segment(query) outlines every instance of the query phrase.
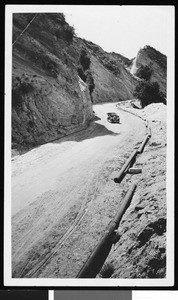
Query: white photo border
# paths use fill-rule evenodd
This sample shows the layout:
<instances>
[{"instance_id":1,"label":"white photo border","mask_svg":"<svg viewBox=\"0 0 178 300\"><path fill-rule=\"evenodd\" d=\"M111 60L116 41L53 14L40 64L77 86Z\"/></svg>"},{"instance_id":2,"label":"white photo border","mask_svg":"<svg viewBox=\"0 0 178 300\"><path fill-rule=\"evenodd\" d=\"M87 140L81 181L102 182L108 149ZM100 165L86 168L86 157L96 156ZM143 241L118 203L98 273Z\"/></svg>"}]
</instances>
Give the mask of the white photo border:
<instances>
[{"instance_id":1,"label":"white photo border","mask_svg":"<svg viewBox=\"0 0 178 300\"><path fill-rule=\"evenodd\" d=\"M66 9L68 5L6 5L5 16L5 176L4 211L4 286L17 286L54 287L75 287L73 286L82 287L118 287L125 286L129 287L148 286L174 286L174 199L174 119L175 115L174 108L174 87L175 89L174 73L175 55L174 51L175 27L175 6L167 5L168 12L167 41L167 45L169 52L167 59L167 98L169 99L167 105L167 186L166 184L167 192L167 273L166 278L162 279L93 279L77 279L73 278L69 279L43 278L19 278L21 279L12 278L11 255L11 89L12 67L12 19L13 13L25 13L29 12L33 13L42 12L61 12L64 7ZM69 5L71 7L77 5Z\"/></svg>"}]
</instances>

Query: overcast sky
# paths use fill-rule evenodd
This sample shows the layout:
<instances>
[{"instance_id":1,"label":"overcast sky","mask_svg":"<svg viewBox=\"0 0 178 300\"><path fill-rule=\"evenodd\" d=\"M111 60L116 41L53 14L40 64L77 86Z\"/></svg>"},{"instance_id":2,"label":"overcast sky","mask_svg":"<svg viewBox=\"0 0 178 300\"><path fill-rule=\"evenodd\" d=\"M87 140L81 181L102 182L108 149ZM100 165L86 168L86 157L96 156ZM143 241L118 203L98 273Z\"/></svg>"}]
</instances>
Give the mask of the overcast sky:
<instances>
[{"instance_id":1,"label":"overcast sky","mask_svg":"<svg viewBox=\"0 0 178 300\"><path fill-rule=\"evenodd\" d=\"M96 5L69 5L63 6L59 6L59 10L65 14L66 20L69 24L74 26L77 35L93 42L101 46L104 50L109 52L113 51L121 54L129 58L135 57L140 48L144 47L145 45L149 45L155 48L167 56L167 40L170 33L170 23L173 17L174 10L172 6L161 6L157 5L153 6L130 6Z\"/></svg>"}]
</instances>

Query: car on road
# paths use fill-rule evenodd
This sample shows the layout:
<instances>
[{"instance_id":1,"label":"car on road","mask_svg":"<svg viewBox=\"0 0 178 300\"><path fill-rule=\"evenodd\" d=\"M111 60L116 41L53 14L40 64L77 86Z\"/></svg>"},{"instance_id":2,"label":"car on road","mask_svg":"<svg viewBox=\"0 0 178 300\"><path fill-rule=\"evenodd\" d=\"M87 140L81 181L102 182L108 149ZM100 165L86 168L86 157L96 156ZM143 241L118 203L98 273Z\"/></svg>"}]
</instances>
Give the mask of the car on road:
<instances>
[{"instance_id":1,"label":"car on road","mask_svg":"<svg viewBox=\"0 0 178 300\"><path fill-rule=\"evenodd\" d=\"M109 112L108 114L107 112L107 118L108 122L113 123L120 123L120 118L117 114L113 112Z\"/></svg>"}]
</instances>

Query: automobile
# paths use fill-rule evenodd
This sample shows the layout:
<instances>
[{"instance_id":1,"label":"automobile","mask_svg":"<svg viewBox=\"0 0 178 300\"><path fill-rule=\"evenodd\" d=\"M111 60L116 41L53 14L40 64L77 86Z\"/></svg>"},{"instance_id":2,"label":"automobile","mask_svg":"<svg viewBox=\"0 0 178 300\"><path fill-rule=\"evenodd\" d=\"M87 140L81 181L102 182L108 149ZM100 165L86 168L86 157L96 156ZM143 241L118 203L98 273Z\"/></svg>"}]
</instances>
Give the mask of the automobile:
<instances>
[{"instance_id":1,"label":"automobile","mask_svg":"<svg viewBox=\"0 0 178 300\"><path fill-rule=\"evenodd\" d=\"M111 112L107 113L107 118L108 122L113 123L120 123L120 117L114 112Z\"/></svg>"}]
</instances>

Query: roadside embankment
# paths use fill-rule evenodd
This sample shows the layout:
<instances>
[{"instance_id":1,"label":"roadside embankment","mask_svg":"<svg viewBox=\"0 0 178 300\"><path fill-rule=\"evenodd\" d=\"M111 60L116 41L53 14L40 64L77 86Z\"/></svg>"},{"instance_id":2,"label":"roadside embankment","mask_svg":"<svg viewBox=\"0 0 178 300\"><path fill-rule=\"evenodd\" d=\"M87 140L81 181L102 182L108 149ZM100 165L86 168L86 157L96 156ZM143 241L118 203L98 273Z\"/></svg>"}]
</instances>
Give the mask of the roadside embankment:
<instances>
[{"instance_id":1,"label":"roadside embankment","mask_svg":"<svg viewBox=\"0 0 178 300\"><path fill-rule=\"evenodd\" d=\"M166 105L159 103L150 105L142 109L133 109L129 103L124 108L122 103L122 108L127 110L139 116L148 120L148 125L151 130L151 136L143 152L138 155L134 166L142 169L142 173L133 175L127 174L124 180L126 189L133 182L138 185L130 206L124 215L119 228L119 232L121 236L120 240L112 249L103 267L105 271L101 271L100 275L102 278L107 269L112 270L109 277L114 278L164 278L166 275L166 224L167 220L166 215L166 148Z\"/></svg>"}]
</instances>

